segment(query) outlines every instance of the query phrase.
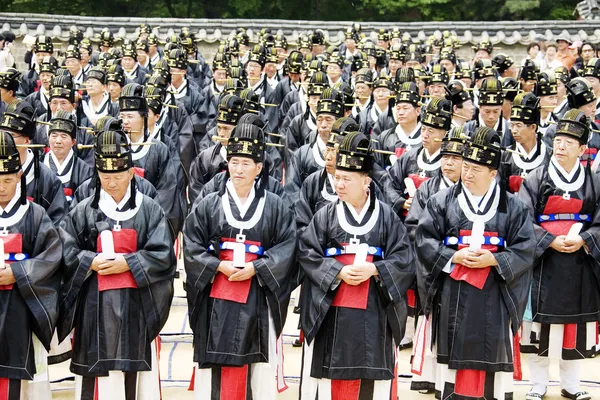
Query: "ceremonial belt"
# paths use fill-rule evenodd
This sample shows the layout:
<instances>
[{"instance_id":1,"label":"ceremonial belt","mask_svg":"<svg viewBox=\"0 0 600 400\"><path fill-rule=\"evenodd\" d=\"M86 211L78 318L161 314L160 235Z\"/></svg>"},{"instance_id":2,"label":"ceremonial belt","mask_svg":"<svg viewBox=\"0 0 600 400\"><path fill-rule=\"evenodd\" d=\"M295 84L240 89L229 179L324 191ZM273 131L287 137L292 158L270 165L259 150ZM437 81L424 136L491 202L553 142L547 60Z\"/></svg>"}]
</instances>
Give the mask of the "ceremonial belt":
<instances>
[{"instance_id":1,"label":"ceremonial belt","mask_svg":"<svg viewBox=\"0 0 600 400\"><path fill-rule=\"evenodd\" d=\"M538 223L553 221L562 221L566 220L573 221L580 221L591 222L591 215L587 214L569 213L560 213L556 214L543 214L538 216L537 219Z\"/></svg>"},{"instance_id":2,"label":"ceremonial belt","mask_svg":"<svg viewBox=\"0 0 600 400\"><path fill-rule=\"evenodd\" d=\"M353 246L343 246L342 249L333 247L325 249L325 256L329 257L333 257L346 254L356 254L356 251ZM370 246L368 250L368 255L376 256L382 258L384 258L383 250L381 248L377 247Z\"/></svg>"},{"instance_id":3,"label":"ceremonial belt","mask_svg":"<svg viewBox=\"0 0 600 400\"><path fill-rule=\"evenodd\" d=\"M263 255L264 251L263 247L252 244L245 244L245 252L248 253L259 255ZM234 250L235 245L233 244L236 242L221 242L220 245L220 249L223 250ZM214 246L210 245L208 249L210 251L214 251Z\"/></svg>"},{"instance_id":4,"label":"ceremonial belt","mask_svg":"<svg viewBox=\"0 0 600 400\"><path fill-rule=\"evenodd\" d=\"M453 236L449 236L444 239L444 243L446 246L463 245L469 245L471 240L471 236L461 236L457 237ZM505 247L505 242L504 238L500 237L492 236L484 236L482 245L500 246Z\"/></svg>"},{"instance_id":5,"label":"ceremonial belt","mask_svg":"<svg viewBox=\"0 0 600 400\"><path fill-rule=\"evenodd\" d=\"M28 254L24 253L5 253L4 256L4 261L13 262L17 262L29 259L30 258Z\"/></svg>"}]
</instances>

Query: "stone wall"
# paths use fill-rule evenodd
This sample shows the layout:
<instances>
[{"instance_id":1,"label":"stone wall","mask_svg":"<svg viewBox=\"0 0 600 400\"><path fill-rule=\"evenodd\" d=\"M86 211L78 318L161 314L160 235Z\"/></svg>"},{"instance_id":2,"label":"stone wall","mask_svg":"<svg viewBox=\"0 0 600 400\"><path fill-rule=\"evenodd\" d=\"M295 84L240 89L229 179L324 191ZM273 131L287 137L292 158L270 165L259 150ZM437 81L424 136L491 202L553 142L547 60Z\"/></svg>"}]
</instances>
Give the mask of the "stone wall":
<instances>
[{"instance_id":1,"label":"stone wall","mask_svg":"<svg viewBox=\"0 0 600 400\"><path fill-rule=\"evenodd\" d=\"M347 21L256 20L234 19L225 20L215 19L195 19L99 17L34 14L0 13L0 30L10 30L18 36L13 51L20 68L24 68L23 57L27 46L31 44L35 35L44 34L52 37L58 49L62 46L66 47L69 27L75 26L84 31L85 36L92 37L107 26L119 38L135 39L140 23L149 24L160 38L164 38L179 31L183 27L189 27L197 36L199 49L207 59L211 59L221 40L225 39L237 26L246 28L252 42L260 28L267 27L276 32L285 34L290 43L296 42L300 34L317 29L323 30L327 44L339 44L344 40L344 29L352 24ZM558 35L567 35L573 40L588 40L600 44L600 21L528 21L466 22L458 21L414 22L395 25L389 23L367 22L361 23L364 32L376 39L375 30L384 27L390 29L397 27L403 32L409 32L413 38L424 41L431 35L441 35L444 30L448 30L457 36L461 45L458 51L459 56L467 59L473 56L471 46L487 36L498 49L494 51L506 53L519 62L524 55L526 46L533 41L555 41Z\"/></svg>"}]
</instances>

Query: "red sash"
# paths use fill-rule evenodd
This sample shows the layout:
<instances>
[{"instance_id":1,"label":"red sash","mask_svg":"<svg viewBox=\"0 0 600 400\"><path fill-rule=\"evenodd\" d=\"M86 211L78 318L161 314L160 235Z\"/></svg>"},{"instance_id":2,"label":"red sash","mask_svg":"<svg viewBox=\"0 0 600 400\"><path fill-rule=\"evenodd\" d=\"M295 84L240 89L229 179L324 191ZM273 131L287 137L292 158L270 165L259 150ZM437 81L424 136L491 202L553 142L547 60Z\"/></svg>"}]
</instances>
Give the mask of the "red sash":
<instances>
[{"instance_id":1,"label":"red sash","mask_svg":"<svg viewBox=\"0 0 600 400\"><path fill-rule=\"evenodd\" d=\"M416 190L417 189L426 181L430 179L430 177L426 176L422 176L418 174L409 174L408 177L414 182L415 186ZM403 216L407 216L408 212L409 211L404 209L403 208L402 213Z\"/></svg>"},{"instance_id":2,"label":"red sash","mask_svg":"<svg viewBox=\"0 0 600 400\"><path fill-rule=\"evenodd\" d=\"M22 253L22 234L18 233L9 234L0 238L4 241L4 254L11 253ZM0 290L12 290L14 284L10 284L8 285L0 285ZM3 261L7 264L11 264L11 261Z\"/></svg>"},{"instance_id":3,"label":"red sash","mask_svg":"<svg viewBox=\"0 0 600 400\"><path fill-rule=\"evenodd\" d=\"M135 175L136 175L143 178L145 177L145 169L140 167L134 167L134 171Z\"/></svg>"},{"instance_id":4,"label":"red sash","mask_svg":"<svg viewBox=\"0 0 600 400\"><path fill-rule=\"evenodd\" d=\"M406 154L407 149L404 147L396 147L394 151L397 158L400 158L405 152Z\"/></svg>"},{"instance_id":5,"label":"red sash","mask_svg":"<svg viewBox=\"0 0 600 400\"><path fill-rule=\"evenodd\" d=\"M565 200L562 196L553 195L549 197L543 212L543 214L572 213L579 213L583 205L583 201L578 199L570 198L569 200ZM570 220L560 220L558 221L549 221L540 223L540 226L555 236L563 235L567 235L572 225L576 223L576 221Z\"/></svg>"},{"instance_id":6,"label":"red sash","mask_svg":"<svg viewBox=\"0 0 600 400\"><path fill-rule=\"evenodd\" d=\"M584 152L583 156L581 158L581 163L584 167L587 166L588 162L592 164L594 160L597 155L597 149L588 147Z\"/></svg>"},{"instance_id":7,"label":"red sash","mask_svg":"<svg viewBox=\"0 0 600 400\"><path fill-rule=\"evenodd\" d=\"M475 269L469 268L457 263L450 275L451 278L458 281L462 280L481 290L484 286L491 269L491 267L479 268ZM496 245L482 245L482 249L488 250L493 253L497 252L498 248ZM484 232L484 236L491 237L498 237L498 232ZM471 230L460 230L460 236L471 236ZM458 250L470 246L465 244L458 244Z\"/></svg>"},{"instance_id":8,"label":"red sash","mask_svg":"<svg viewBox=\"0 0 600 400\"><path fill-rule=\"evenodd\" d=\"M243 304L246 304L249 295L252 279L248 279L243 281L229 281L229 278L224 274L218 271L214 278L209 297L214 298L231 301ZM221 249L219 255L219 259L225 261L233 261L233 250ZM246 252L245 255L245 261L250 262L258 259L258 255ZM260 242L244 241L245 244L260 246ZM236 242L236 240L231 238L222 238L222 242Z\"/></svg>"},{"instance_id":9,"label":"red sash","mask_svg":"<svg viewBox=\"0 0 600 400\"><path fill-rule=\"evenodd\" d=\"M338 287L331 306L360 309L365 310L367 307L369 288L371 279L368 279L357 286L349 285L342 281ZM338 261L344 265L350 265L354 264L355 254L343 254L333 257ZM373 256L368 254L367 259L368 263L373 261Z\"/></svg>"},{"instance_id":10,"label":"red sash","mask_svg":"<svg viewBox=\"0 0 600 400\"><path fill-rule=\"evenodd\" d=\"M524 178L518 175L514 176L512 175L510 176L509 177L509 191L512 193L518 193L522 184L523 179Z\"/></svg>"},{"instance_id":11,"label":"red sash","mask_svg":"<svg viewBox=\"0 0 600 400\"><path fill-rule=\"evenodd\" d=\"M103 291L119 289L134 288L138 287L131 271L116 274L106 275L97 274L98 284L98 291L102 292ZM137 232L133 229L125 229L123 228L117 231L112 230L115 250L115 253L128 254L137 251ZM102 251L102 245L100 235L98 235L97 244L97 250L100 254Z\"/></svg>"}]
</instances>

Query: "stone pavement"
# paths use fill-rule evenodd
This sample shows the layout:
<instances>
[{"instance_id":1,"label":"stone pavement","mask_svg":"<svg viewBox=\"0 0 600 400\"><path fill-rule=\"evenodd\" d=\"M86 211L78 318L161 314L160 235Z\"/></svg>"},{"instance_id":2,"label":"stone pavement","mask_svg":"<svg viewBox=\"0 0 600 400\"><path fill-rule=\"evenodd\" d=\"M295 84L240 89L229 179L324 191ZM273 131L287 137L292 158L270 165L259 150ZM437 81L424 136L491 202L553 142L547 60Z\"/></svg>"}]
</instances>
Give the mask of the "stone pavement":
<instances>
[{"instance_id":1,"label":"stone pavement","mask_svg":"<svg viewBox=\"0 0 600 400\"><path fill-rule=\"evenodd\" d=\"M191 336L187 319L187 307L182 286L181 280L176 280L176 296L173 303L171 315L162 333L161 364L161 373L163 399L192 400L194 395L187 390L193 367L192 358ZM289 389L279 395L279 399L284 400L298 399L298 387L300 371L301 350L290 345L298 333L296 329L298 318L290 308L289 317L284 330L284 349L285 360L284 373L287 378ZM400 354L399 375L399 400L421 400L434 399L433 395L423 395L409 390L410 384L410 350L403 350ZM600 357L592 360L586 360L582 368L583 388L592 394L593 398L600 400ZM53 392L53 399L74 399L74 384L72 380L52 384ZM558 365L553 363L551 373L552 384L545 399L549 400L560 399L560 390L558 386ZM523 399L529 388L527 362L523 359L524 381L515 383L515 399ZM56 380L71 376L67 362L50 367L51 379Z\"/></svg>"}]
</instances>

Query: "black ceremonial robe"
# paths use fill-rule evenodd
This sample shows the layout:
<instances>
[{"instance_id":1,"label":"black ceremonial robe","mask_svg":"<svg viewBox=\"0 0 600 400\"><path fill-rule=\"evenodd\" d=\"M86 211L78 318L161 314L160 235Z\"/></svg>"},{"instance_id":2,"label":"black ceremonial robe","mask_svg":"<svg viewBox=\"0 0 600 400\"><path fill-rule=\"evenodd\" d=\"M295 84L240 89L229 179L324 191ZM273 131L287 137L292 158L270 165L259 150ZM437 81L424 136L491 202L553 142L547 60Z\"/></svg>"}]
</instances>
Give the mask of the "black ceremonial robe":
<instances>
[{"instance_id":1,"label":"black ceremonial robe","mask_svg":"<svg viewBox=\"0 0 600 400\"><path fill-rule=\"evenodd\" d=\"M63 165L59 165L52 152L45 154L43 162L52 172L54 172L63 185L63 192L68 203L70 204L74 197L74 193L81 184L92 177L93 171L91 167L76 156L72 150L71 154L64 160Z\"/></svg>"},{"instance_id":2,"label":"black ceremonial robe","mask_svg":"<svg viewBox=\"0 0 600 400\"><path fill-rule=\"evenodd\" d=\"M0 286L0 335L2 339L0 349L0 377L18 380L31 380L36 372L34 350L32 342L32 332L36 335L45 348L49 350L52 337L58 317L58 307L57 296L61 281L59 269L62 256L62 243L52 222L42 207L29 201L24 206L18 202L6 213L0 217L5 256L12 269L16 283Z\"/></svg>"},{"instance_id":3,"label":"black ceremonial robe","mask_svg":"<svg viewBox=\"0 0 600 400\"><path fill-rule=\"evenodd\" d=\"M167 320L173 295L173 281L177 262L171 244L169 227L161 207L150 198L136 191L136 207L131 209L128 200L121 212L104 205L103 198L107 195L102 191L98 208L91 207L93 197L88 198L77 205L60 224L60 235L64 245L63 253L65 268L64 282L60 295L60 322L57 328L60 342L75 328L71 371L82 376L106 376L109 370L132 371L151 371L151 342L157 337ZM99 251L100 233L109 229L113 231L115 248L115 253L123 253L131 271L120 274L106 275L101 277L89 267Z\"/></svg>"},{"instance_id":4,"label":"black ceremonial robe","mask_svg":"<svg viewBox=\"0 0 600 400\"><path fill-rule=\"evenodd\" d=\"M345 203L340 201L330 203L318 211L300 239L298 253L300 266L305 277L302 283L301 308L301 322L307 343L314 347L310 377L315 378L344 379L392 380L394 376L394 350L403 337L407 314L405 294L414 277L413 255L406 231L400 220L388 206L371 196L364 207L369 207L361 224L357 223ZM357 240L370 246L367 261L374 262L380 275L353 287L343 282L337 284L338 275L343 266L354 263L352 246L347 245ZM346 304L360 298L362 304Z\"/></svg>"},{"instance_id":5,"label":"black ceremonial robe","mask_svg":"<svg viewBox=\"0 0 600 400\"><path fill-rule=\"evenodd\" d=\"M232 185L219 192L211 193L199 202L189 215L184 226L184 251L187 279L186 284L189 309L190 325L194 333L194 361L199 363L200 369L225 366L242 366L247 364L268 362L269 312L272 319L276 336L280 336L285 322L295 268L295 226L291 212L281 199L272 193L257 190L243 219L233 197L229 195ZM246 247L246 262L253 261L257 274L248 281L227 283L227 277L216 271L222 259L227 258L226 243L235 242L242 235ZM235 292L247 292L246 302L226 300L217 287L217 283L236 287Z\"/></svg>"},{"instance_id":6,"label":"black ceremonial robe","mask_svg":"<svg viewBox=\"0 0 600 400\"><path fill-rule=\"evenodd\" d=\"M415 247L419 261L417 265L417 283L422 297L424 314L432 316L434 341L437 346L437 363L446 364L451 370L473 370L491 373L513 371L513 357L511 329L513 336L520 327L528 296L534 258L535 240L532 223L522 202L513 195L503 191L494 183L488 192L489 200L483 199L484 209L482 213L474 213L461 183L437 193L428 202L420 217L415 236ZM485 236L489 237L483 247L494 253L499 265L480 269L472 269L452 264L453 268L450 274L444 271L457 249L457 244L464 243L471 234L473 221L479 218L485 222Z\"/></svg>"}]
</instances>

